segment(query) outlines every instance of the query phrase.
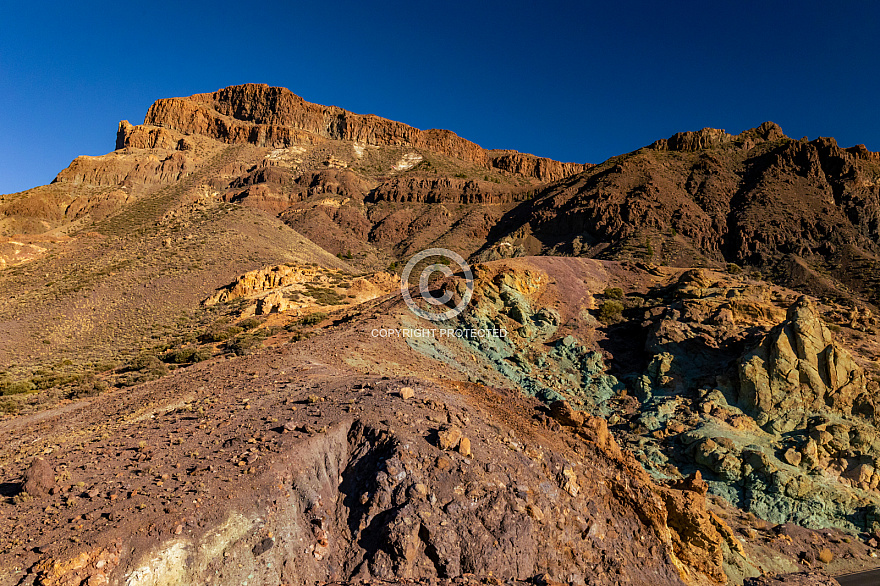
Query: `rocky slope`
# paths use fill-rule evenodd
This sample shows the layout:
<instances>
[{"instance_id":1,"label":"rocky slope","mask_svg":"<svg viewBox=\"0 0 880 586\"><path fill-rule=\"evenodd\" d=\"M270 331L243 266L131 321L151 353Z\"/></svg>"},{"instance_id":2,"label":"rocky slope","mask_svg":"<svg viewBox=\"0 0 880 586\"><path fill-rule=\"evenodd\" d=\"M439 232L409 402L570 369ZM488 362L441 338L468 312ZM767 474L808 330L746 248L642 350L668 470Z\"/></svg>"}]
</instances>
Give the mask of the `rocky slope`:
<instances>
[{"instance_id":1,"label":"rocky slope","mask_svg":"<svg viewBox=\"0 0 880 586\"><path fill-rule=\"evenodd\" d=\"M735 136L715 129L681 133L595 166L557 162L511 151L489 151L455 135L309 103L284 89L252 84L154 103L143 125L120 124L114 153L77 159L49 185L0 197L0 425L0 584L332 583L406 581L556 584L834 584L827 574L876 567L880 541L880 414L876 302L880 157L861 147L839 148L832 139L792 140L771 122ZM472 260L476 289L465 313L439 324L419 318L402 301L397 270L412 254L439 245ZM466 284L456 275L431 281L432 290L460 299ZM426 335L444 329L494 335Z\"/></svg>"},{"instance_id":2,"label":"rocky slope","mask_svg":"<svg viewBox=\"0 0 880 586\"><path fill-rule=\"evenodd\" d=\"M236 360L207 361L146 384L0 423L9 441L0 452L6 495L0 556L0 584L127 583L264 583L455 578L598 584L725 584L765 573L785 574L809 566L840 569L870 565L871 548L836 528L822 532L765 522L714 497L699 473L652 479L634 454L616 440L621 423L607 424L589 392L564 390L565 384L545 383L554 396L539 400L522 393L531 389L502 368L492 346L456 339L374 338L375 329L419 326L397 294L349 307L304 338L275 334L264 350ZM499 327L527 321L545 343L547 370L550 362L586 356L604 335L584 313L580 324L571 321L610 279L627 277L644 285L651 279L614 263L557 259L529 259L481 266L475 318L494 320ZM582 388L608 383L618 402L622 390L604 370L601 355L587 360L593 370L581 370ZM548 301L560 293L584 303L557 306L558 323L547 309L533 313L524 303L539 298ZM528 344L530 339L517 334L503 343ZM557 401L565 396L586 413Z\"/></svg>"},{"instance_id":3,"label":"rocky slope","mask_svg":"<svg viewBox=\"0 0 880 586\"><path fill-rule=\"evenodd\" d=\"M880 158L863 147L840 148L832 138L821 138L811 141L790 139L773 123L767 123L735 136L715 129L681 133L634 152L614 158L583 173L558 182L509 213L491 233L481 258L491 258L492 247L503 240L530 253L565 254L606 258L630 258L680 266L737 264L754 266L780 281L820 294L830 289L853 289L858 295L875 302L878 230L877 218L880 211ZM828 279L839 281L829 286Z\"/></svg>"}]
</instances>

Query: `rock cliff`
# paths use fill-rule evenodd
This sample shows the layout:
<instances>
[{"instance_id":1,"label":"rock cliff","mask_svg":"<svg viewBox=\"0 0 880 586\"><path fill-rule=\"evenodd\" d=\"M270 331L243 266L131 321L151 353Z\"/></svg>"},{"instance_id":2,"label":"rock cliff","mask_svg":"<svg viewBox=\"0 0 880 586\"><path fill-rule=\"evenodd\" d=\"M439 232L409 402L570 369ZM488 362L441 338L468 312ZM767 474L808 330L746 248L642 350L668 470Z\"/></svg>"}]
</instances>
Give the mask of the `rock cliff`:
<instances>
[{"instance_id":1,"label":"rock cliff","mask_svg":"<svg viewBox=\"0 0 880 586\"><path fill-rule=\"evenodd\" d=\"M493 156L481 147L446 130L420 130L405 124L370 115L360 115L335 107L310 103L286 89L259 84L247 84L222 89L210 94L197 94L187 98L171 98L158 100L149 109L144 122L148 126L207 136L225 143L247 142L260 146L279 148L305 144L314 145L325 139L338 140L371 146L404 146L438 153L486 168L494 167L514 174L550 182L583 171L587 165L558 162L521 153ZM123 122L117 145L142 144L158 139L159 131L138 130Z\"/></svg>"}]
</instances>

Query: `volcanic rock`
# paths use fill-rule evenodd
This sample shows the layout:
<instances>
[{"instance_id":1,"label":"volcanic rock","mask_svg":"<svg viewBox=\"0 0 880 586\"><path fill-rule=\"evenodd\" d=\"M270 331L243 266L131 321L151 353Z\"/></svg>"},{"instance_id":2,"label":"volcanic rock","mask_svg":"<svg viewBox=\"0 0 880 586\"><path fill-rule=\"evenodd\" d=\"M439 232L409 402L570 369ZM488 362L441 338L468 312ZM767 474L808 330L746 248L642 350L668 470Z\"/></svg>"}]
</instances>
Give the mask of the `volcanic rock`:
<instances>
[{"instance_id":1,"label":"volcanic rock","mask_svg":"<svg viewBox=\"0 0 880 586\"><path fill-rule=\"evenodd\" d=\"M848 415L857 399L865 393L866 378L863 370L853 360L848 351L835 342L831 333L816 314L812 304L806 297L801 297L788 311L786 321L771 332L758 348L744 355L740 363L740 399L756 416L758 424L776 432L785 432L803 426L807 415L828 409Z\"/></svg>"},{"instance_id":2,"label":"volcanic rock","mask_svg":"<svg viewBox=\"0 0 880 586\"><path fill-rule=\"evenodd\" d=\"M22 491L33 497L43 497L48 495L52 488L56 486L55 479L55 472L52 466L44 459L40 457L35 457L25 473L22 485Z\"/></svg>"}]
</instances>

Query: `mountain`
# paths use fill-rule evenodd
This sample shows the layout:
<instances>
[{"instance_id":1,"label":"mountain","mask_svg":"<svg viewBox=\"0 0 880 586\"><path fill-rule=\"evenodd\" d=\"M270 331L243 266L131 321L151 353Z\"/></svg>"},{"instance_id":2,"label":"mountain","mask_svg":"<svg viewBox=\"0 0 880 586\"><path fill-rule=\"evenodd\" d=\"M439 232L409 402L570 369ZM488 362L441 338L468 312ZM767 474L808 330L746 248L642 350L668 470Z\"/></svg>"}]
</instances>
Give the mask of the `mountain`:
<instances>
[{"instance_id":1,"label":"mountain","mask_svg":"<svg viewBox=\"0 0 880 586\"><path fill-rule=\"evenodd\" d=\"M863 145L841 149L832 138L794 140L786 137L778 126L769 122L735 136L713 129L680 133L628 154L613 158L578 175L556 182L510 213L491 231L485 250L503 240L532 253L569 255L613 259L636 259L676 266L723 266L726 262L752 267L783 283L805 288L814 294L840 293L877 303L878 213L880 209L880 155L867 151Z\"/></svg>"},{"instance_id":2,"label":"mountain","mask_svg":"<svg viewBox=\"0 0 880 586\"><path fill-rule=\"evenodd\" d=\"M877 274L880 157L861 146L841 149L831 138L793 140L770 121L735 136L714 128L681 133L599 164L565 163L513 151L487 150L457 135L307 102L284 88L249 84L153 103L140 126L121 121L113 153L76 159L48 185L0 197L0 494L0 584L408 583L651 584L837 584L829 575L875 568L880 536L880 431ZM438 322L414 313L400 291L400 270L414 254L439 246L470 260L474 280L444 266L426 286L467 309Z\"/></svg>"},{"instance_id":3,"label":"mountain","mask_svg":"<svg viewBox=\"0 0 880 586\"><path fill-rule=\"evenodd\" d=\"M150 107L143 126L120 123L115 151L104 156L76 158L51 184L0 198L1 263L12 265L26 259L32 262L7 270L0 278L9 294L0 307L0 330L7 340L0 363L5 367L49 361L61 351L104 363L121 347L135 348L140 340L173 328L197 302L242 273L279 262L314 263L331 268L380 270L407 254L433 244L478 249L489 226L506 210L546 182L587 168L509 151L487 151L447 131L422 131L400 123L311 104L284 89L252 84L185 98L160 100ZM432 202L456 203L438 214ZM50 250L55 252L34 262L33 258ZM57 315L66 315L71 319L58 323Z\"/></svg>"}]
</instances>

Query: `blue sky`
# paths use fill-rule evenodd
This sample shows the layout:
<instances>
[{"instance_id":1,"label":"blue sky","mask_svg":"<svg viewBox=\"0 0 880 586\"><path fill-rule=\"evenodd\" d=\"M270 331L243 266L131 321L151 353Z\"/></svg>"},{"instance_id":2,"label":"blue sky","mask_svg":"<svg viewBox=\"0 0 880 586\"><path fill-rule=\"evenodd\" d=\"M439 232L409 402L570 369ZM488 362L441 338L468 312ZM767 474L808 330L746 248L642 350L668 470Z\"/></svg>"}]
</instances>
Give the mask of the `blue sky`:
<instances>
[{"instance_id":1,"label":"blue sky","mask_svg":"<svg viewBox=\"0 0 880 586\"><path fill-rule=\"evenodd\" d=\"M119 119L140 123L154 99L211 91L236 83L257 82L285 86L308 100L399 120L420 128L447 128L487 148L510 148L567 161L597 162L678 132L710 126L736 133L772 119L791 137L835 136L843 147L861 143L880 151L880 120L876 104L880 86L880 4L848 1L843 7L817 2L546 2L541 5L523 2L264 2L251 9L245 2L35 2L6 5L0 44L0 194L47 183L77 155L111 152Z\"/></svg>"}]
</instances>

